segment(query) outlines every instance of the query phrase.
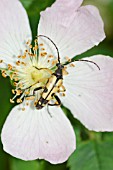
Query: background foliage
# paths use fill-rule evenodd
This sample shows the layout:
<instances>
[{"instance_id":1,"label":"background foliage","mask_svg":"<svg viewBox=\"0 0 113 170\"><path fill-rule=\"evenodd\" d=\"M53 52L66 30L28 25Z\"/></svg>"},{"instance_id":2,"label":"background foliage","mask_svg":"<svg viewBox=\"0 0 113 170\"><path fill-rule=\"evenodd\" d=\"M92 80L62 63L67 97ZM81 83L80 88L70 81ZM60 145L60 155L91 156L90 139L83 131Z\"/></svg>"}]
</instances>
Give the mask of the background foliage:
<instances>
[{"instance_id":1,"label":"background foliage","mask_svg":"<svg viewBox=\"0 0 113 170\"><path fill-rule=\"evenodd\" d=\"M77 149L70 158L67 162L60 165L52 165L49 163L45 161L37 161L39 160L28 162L22 161L14 158L5 153L2 148L2 144L0 142L0 169L3 170L47 170L45 169L52 170L107 170L113 170L113 133L98 133L89 131L78 121L74 119L73 118L69 111L65 109L72 124L75 130L75 131L77 138ZM98 47L95 47L82 55L77 57L79 57L90 56L96 54L103 54L113 56L113 45L112 47L113 41L113 0L84 0L84 4L91 4L95 5L99 8L100 12L105 24L105 29L107 37ZM22 0L20 1L24 4L23 5L27 11L29 17L31 28L33 33L33 37L35 37L37 33L37 28L40 16L39 13L54 2L54 0ZM1 130L4 122L10 110L10 109L14 106L10 105L9 100L12 96L11 91L11 86L8 78L4 79L0 76L0 130Z\"/></svg>"}]
</instances>

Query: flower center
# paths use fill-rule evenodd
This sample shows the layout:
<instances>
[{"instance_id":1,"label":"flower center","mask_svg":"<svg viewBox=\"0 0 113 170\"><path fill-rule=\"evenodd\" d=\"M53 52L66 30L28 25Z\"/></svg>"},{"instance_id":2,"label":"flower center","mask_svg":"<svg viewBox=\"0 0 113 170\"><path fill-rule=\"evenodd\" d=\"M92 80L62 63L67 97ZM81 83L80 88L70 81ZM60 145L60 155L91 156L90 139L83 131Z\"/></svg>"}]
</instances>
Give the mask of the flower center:
<instances>
[{"instance_id":1,"label":"flower center","mask_svg":"<svg viewBox=\"0 0 113 170\"><path fill-rule=\"evenodd\" d=\"M23 100L25 100L24 104L29 105L29 100L31 100L38 101L40 97L47 82L55 70L56 66L56 62L57 64L58 62L57 56L56 58L52 55L47 53L44 47L44 43L38 44L38 40L36 38L35 42L35 46L33 48L29 40L26 44L26 49L23 54L24 55L17 56L16 61L14 61L14 65L4 63L6 64L6 68L2 69L1 68L2 76L5 77L9 76L14 87L15 88L11 90L14 95L15 96L11 99L10 100L11 103L14 103L16 98L16 102L18 103L22 103ZM60 93L61 91L63 97L64 95L65 97L64 91L60 89L64 88L63 87L63 84L62 87L59 87L57 92ZM63 68L62 73L64 75L67 75L66 67ZM0 63L4 62L2 61L4 60L0 60ZM38 51L38 46L40 46L39 50ZM40 89L39 91L36 89Z\"/></svg>"},{"instance_id":2,"label":"flower center","mask_svg":"<svg viewBox=\"0 0 113 170\"><path fill-rule=\"evenodd\" d=\"M14 99L16 99L17 103L20 103L24 100L22 99L31 100L37 97L38 94L38 98L39 97L39 93L35 96L33 94L34 89L38 88L39 87L43 87L46 83L47 81L50 77L52 73L52 70L48 68L43 67L43 63L39 64L38 59L38 42L36 38L35 42L35 46L33 48L29 41L26 43L27 47L27 48L22 56L18 56L14 66L13 66L10 64L7 65L7 68L2 69L2 76L5 77L9 76L15 88L11 90L14 95L15 96L11 99L10 100L11 103L14 103ZM44 57L47 53L45 52L41 52L41 57ZM1 64L3 61L4 60L1 60ZM45 50L43 49L42 49L43 51ZM41 45L42 47L42 44Z\"/></svg>"}]
</instances>

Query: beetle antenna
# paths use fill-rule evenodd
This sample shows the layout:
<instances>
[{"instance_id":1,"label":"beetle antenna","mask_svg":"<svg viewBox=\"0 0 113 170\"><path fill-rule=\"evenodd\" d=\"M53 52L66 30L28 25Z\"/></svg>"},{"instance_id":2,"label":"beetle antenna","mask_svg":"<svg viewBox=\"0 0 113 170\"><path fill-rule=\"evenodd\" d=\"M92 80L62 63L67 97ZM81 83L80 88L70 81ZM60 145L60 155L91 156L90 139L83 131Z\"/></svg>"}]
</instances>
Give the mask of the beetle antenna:
<instances>
[{"instance_id":1,"label":"beetle antenna","mask_svg":"<svg viewBox=\"0 0 113 170\"><path fill-rule=\"evenodd\" d=\"M100 68L98 64L93 61L89 60L80 59L77 61L81 61L85 62L83 61L87 62L92 63L100 70Z\"/></svg>"},{"instance_id":2,"label":"beetle antenna","mask_svg":"<svg viewBox=\"0 0 113 170\"><path fill-rule=\"evenodd\" d=\"M58 61L60 64L60 57L58 47L56 45L53 41L54 40L52 40L48 37L44 35L38 35L38 37L44 37L50 40L55 47L57 51L58 57Z\"/></svg>"},{"instance_id":3,"label":"beetle antenna","mask_svg":"<svg viewBox=\"0 0 113 170\"><path fill-rule=\"evenodd\" d=\"M68 62L67 62L64 64L62 65L67 65L73 62L78 61L86 62L93 63L100 71L100 68L98 64L93 61L89 60L79 59L80 60L76 60Z\"/></svg>"}]
</instances>

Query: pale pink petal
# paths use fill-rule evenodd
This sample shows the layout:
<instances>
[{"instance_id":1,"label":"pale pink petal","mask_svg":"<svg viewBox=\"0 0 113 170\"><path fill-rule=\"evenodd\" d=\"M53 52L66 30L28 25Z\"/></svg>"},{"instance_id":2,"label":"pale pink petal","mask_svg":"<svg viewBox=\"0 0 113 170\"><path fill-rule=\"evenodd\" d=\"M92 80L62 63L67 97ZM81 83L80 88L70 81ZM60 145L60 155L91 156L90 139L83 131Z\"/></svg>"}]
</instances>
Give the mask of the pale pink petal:
<instances>
[{"instance_id":1,"label":"pale pink petal","mask_svg":"<svg viewBox=\"0 0 113 170\"><path fill-rule=\"evenodd\" d=\"M66 11L71 13L72 12L73 12L79 8L83 1L84 0L69 0L71 1L67 0L57 0L53 5L53 7L57 8L61 8L61 10L65 10L65 8L71 8L71 11Z\"/></svg>"},{"instance_id":2,"label":"pale pink petal","mask_svg":"<svg viewBox=\"0 0 113 170\"><path fill-rule=\"evenodd\" d=\"M67 5L67 0L60 0L62 1L57 1L51 6L53 7L48 8L43 12L41 12L41 16L38 29L38 35L43 35L47 36L52 39L57 46L59 50L62 61L64 61L65 57L67 56L71 58L86 51L91 48L95 45L98 45L105 37L103 22L101 18L97 8L93 6L87 6L79 7L80 3L79 2L81 1L78 1L79 5L76 6L77 1L70 0L68 4ZM48 48L50 52L50 50L52 51L51 47L51 43L47 42ZM56 51L53 51L53 55L57 56L56 55Z\"/></svg>"},{"instance_id":3,"label":"pale pink petal","mask_svg":"<svg viewBox=\"0 0 113 170\"><path fill-rule=\"evenodd\" d=\"M69 75L64 77L64 85L66 89L66 97L62 98L62 102L65 106L69 108L74 116L76 118L82 122L88 129L98 131L113 131L113 59L107 56L97 55L99 56L95 56L88 58L84 58L95 62L100 67L100 71L94 64L80 61L76 61L75 63L75 67L69 67L68 65L68 69Z\"/></svg>"},{"instance_id":4,"label":"pale pink petal","mask_svg":"<svg viewBox=\"0 0 113 170\"><path fill-rule=\"evenodd\" d=\"M26 107L26 110L24 111L21 110L22 104L21 105L14 107L11 112L6 121L2 130L2 141L4 148L5 151L13 156L24 160L44 159L54 164L59 163L61 163L67 160L70 155L75 149L75 135L72 127L69 121L66 117L64 113L62 112L61 108L54 107L50 107L50 110L51 116L50 116L47 111L45 107L41 110L36 110L36 108Z\"/></svg>"},{"instance_id":5,"label":"pale pink petal","mask_svg":"<svg viewBox=\"0 0 113 170\"><path fill-rule=\"evenodd\" d=\"M13 64L16 59L17 62L17 56L24 53L25 48L25 43L29 40L27 39L31 39L31 32L29 24L28 19L26 12L23 7L19 1L20 0L1 0L0 3L0 59L3 59L5 63L12 64ZM1 68L1 64L0 66ZM4 66L3 64L2 66Z\"/></svg>"}]
</instances>

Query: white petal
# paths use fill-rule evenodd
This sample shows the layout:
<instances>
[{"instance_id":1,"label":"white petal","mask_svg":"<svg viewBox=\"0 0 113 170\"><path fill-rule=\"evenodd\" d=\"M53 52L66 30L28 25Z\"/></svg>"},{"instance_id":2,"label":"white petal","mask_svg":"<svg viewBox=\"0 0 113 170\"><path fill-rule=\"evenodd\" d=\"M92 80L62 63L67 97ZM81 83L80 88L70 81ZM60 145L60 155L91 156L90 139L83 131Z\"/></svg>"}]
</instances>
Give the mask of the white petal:
<instances>
[{"instance_id":1,"label":"white petal","mask_svg":"<svg viewBox=\"0 0 113 170\"><path fill-rule=\"evenodd\" d=\"M100 71L94 64L80 61L76 62L75 63L75 67L68 67L68 69L69 75L64 77L64 85L67 91L66 92L66 97L62 99L63 104L71 110L74 117L81 121L88 129L98 131L113 131L113 59L107 56L98 55L100 56L95 56L85 59L91 60L98 64L99 68L100 66Z\"/></svg>"},{"instance_id":2,"label":"white petal","mask_svg":"<svg viewBox=\"0 0 113 170\"><path fill-rule=\"evenodd\" d=\"M41 16L38 29L38 34L41 35L39 34L45 35L52 39L57 46L59 50L62 61L64 61L65 57L67 56L71 58L77 55L82 53L91 48L95 45L98 45L105 37L103 26L103 22L98 11L96 7L92 6L85 6L78 8L78 5L76 9L76 5L77 1L70 0L72 1L70 3L66 4L67 0L63 0L59 1L56 1L51 8L47 8L44 12L41 12ZM53 50L53 55L55 55L54 52ZM48 44L48 49L49 47L49 42ZM51 49L51 44L50 47Z\"/></svg>"},{"instance_id":3,"label":"white petal","mask_svg":"<svg viewBox=\"0 0 113 170\"><path fill-rule=\"evenodd\" d=\"M0 1L0 59L3 59L5 63L12 64L13 64L16 59L17 61L17 56L23 53L25 49L25 44L28 40L29 38L31 41L31 32L29 24L28 19L26 12L21 4L18 0L4 0ZM0 66L1 68L1 64ZM3 64L2 66L4 66Z\"/></svg>"},{"instance_id":4,"label":"white petal","mask_svg":"<svg viewBox=\"0 0 113 170\"><path fill-rule=\"evenodd\" d=\"M75 148L75 135L72 127L70 123L60 108L55 107L51 107L50 110L52 117L47 113L46 107L41 110L36 110L36 108L34 108L26 107L26 110L24 111L21 110L22 105L20 105L13 108L4 125L2 132L2 141L4 148L5 151L13 156L24 160L44 159L54 164L59 163L66 161Z\"/></svg>"}]
</instances>

